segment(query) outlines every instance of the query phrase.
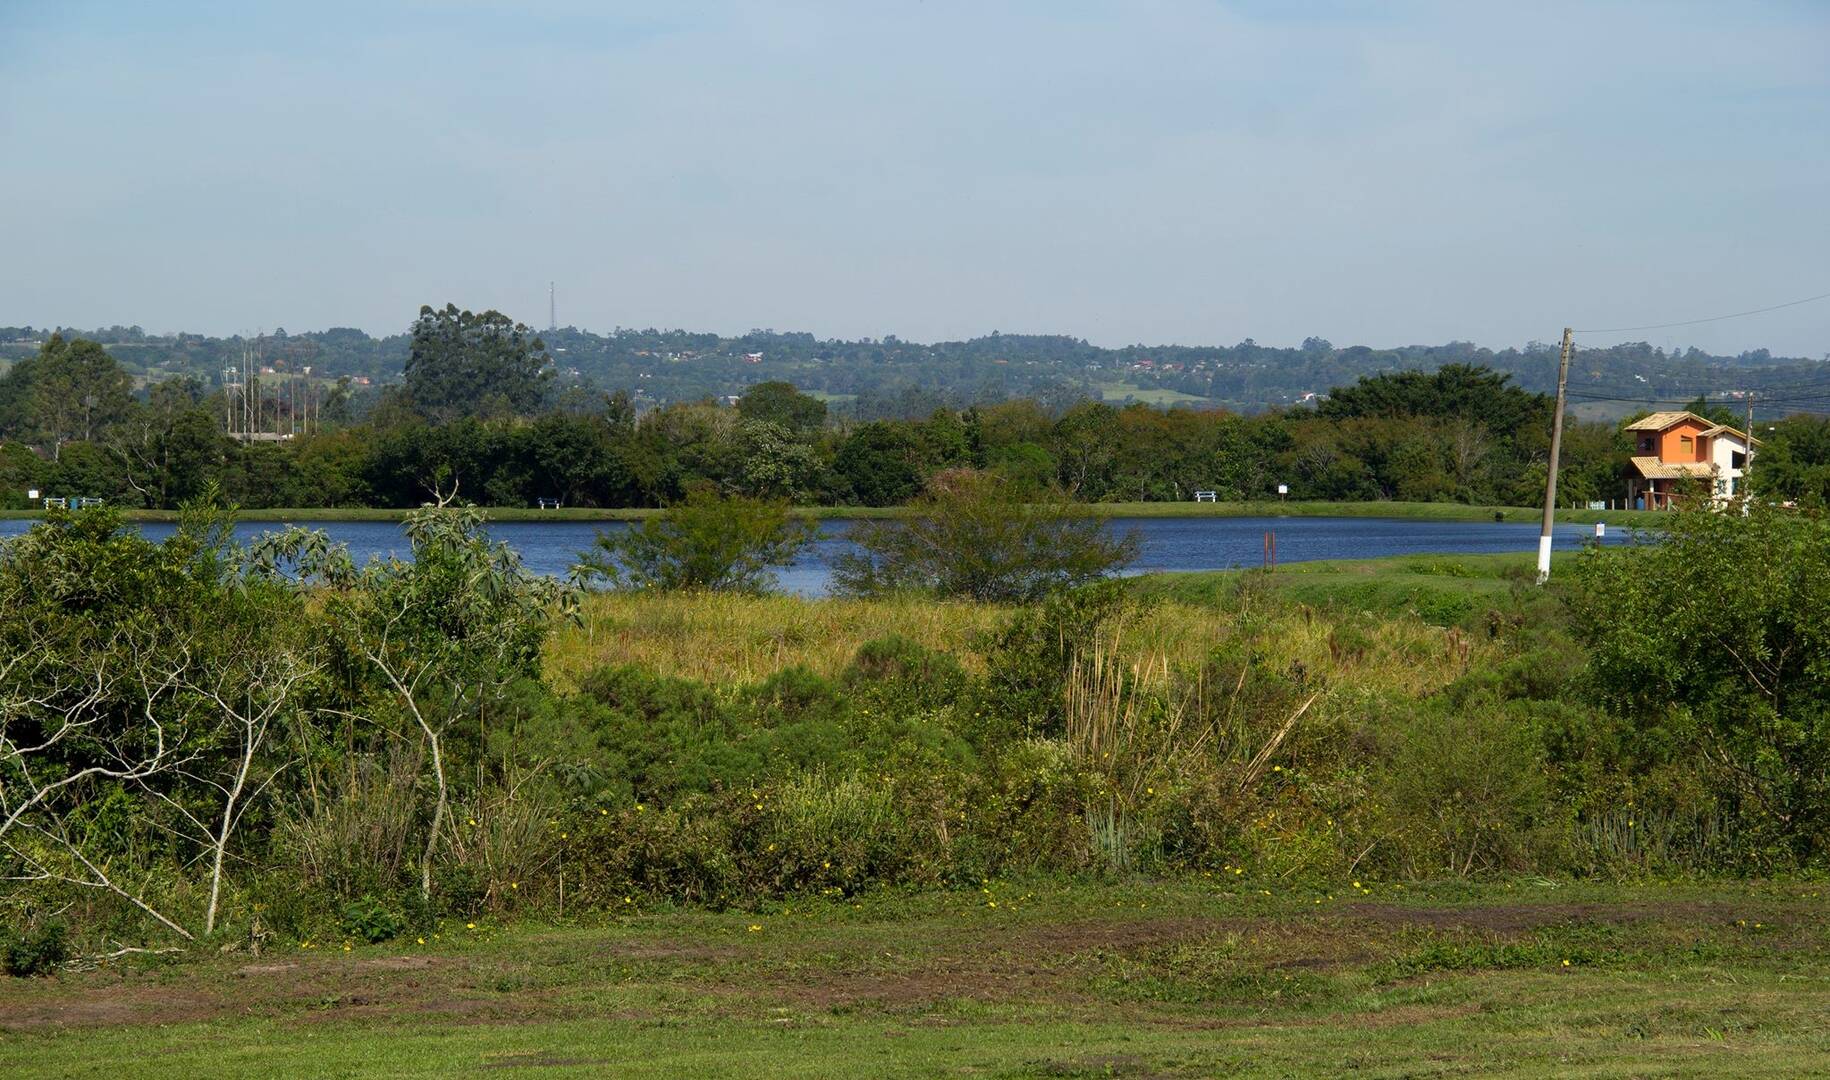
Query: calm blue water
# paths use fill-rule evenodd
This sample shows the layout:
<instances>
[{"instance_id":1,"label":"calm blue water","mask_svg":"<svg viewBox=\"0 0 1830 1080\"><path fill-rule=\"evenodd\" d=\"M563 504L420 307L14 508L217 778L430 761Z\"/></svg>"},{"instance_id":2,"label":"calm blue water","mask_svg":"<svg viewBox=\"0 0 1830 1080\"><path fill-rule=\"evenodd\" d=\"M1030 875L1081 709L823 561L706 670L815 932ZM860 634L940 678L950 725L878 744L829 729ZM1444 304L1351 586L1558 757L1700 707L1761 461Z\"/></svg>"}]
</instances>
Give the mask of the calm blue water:
<instances>
[{"instance_id":1,"label":"calm blue water","mask_svg":"<svg viewBox=\"0 0 1830 1080\"><path fill-rule=\"evenodd\" d=\"M1468 554L1536 551L1538 524L1325 517L1243 517L1239 518L1159 518L1115 519L1110 526L1116 530L1136 529L1142 536L1141 555L1129 572L1211 570L1261 565L1265 531L1275 531L1279 562L1424 554ZM623 528L619 523L558 521L498 523L489 527L491 535L516 547L530 570L562 576L600 530ZM847 522L823 521L821 538L804 550L797 563L778 574L779 588L815 596L827 590L829 561L848 546L843 537ZM323 529L335 540L346 543L359 563L372 556L405 556L409 551L398 524L382 522L306 522L293 523ZM1574 549L1593 534L1593 525L1557 525L1554 541L1557 550ZM244 540L285 526L266 522L244 522L236 527L237 537ZM31 526L29 521L0 520L0 535L16 534ZM143 530L155 540L171 534L172 525L147 523ZM1627 528L1611 526L1605 542L1618 544L1628 538Z\"/></svg>"}]
</instances>

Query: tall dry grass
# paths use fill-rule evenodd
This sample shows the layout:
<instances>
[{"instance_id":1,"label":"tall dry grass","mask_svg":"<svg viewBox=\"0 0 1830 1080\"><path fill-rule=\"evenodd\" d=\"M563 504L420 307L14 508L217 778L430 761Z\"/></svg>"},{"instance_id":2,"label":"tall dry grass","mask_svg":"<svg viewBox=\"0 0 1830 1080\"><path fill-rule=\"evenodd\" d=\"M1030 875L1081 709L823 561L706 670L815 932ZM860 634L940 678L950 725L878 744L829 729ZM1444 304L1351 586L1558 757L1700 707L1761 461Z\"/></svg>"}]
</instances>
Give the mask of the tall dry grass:
<instances>
[{"instance_id":1,"label":"tall dry grass","mask_svg":"<svg viewBox=\"0 0 1830 1080\"><path fill-rule=\"evenodd\" d=\"M866 642L894 635L955 655L969 670L983 665L973 646L979 633L997 626L1009 610L999 606L909 598L873 600L718 594L601 594L586 598L581 626L563 628L549 640L546 673L560 686L573 686L587 673L606 664L635 664L662 674L714 683L753 682L797 664L827 677L841 673ZM1251 610L1172 603L1155 604L1120 622L1100 649L1113 673L1146 665L1161 679L1171 670L1196 668L1216 648L1247 637L1266 662L1283 670L1295 666L1325 680L1346 699L1385 692L1422 697L1493 655L1494 645L1409 618L1383 619L1320 612L1299 604L1263 603Z\"/></svg>"},{"instance_id":2,"label":"tall dry grass","mask_svg":"<svg viewBox=\"0 0 1830 1080\"><path fill-rule=\"evenodd\" d=\"M602 593L589 596L582 607L583 626L566 628L551 638L546 655L547 675L561 686L575 685L582 676L604 664L635 664L662 674L716 683L757 681L785 668L798 665L828 677L844 670L864 643L894 634L966 659L973 634L994 625L1003 613L995 607L921 600L804 599L790 596L750 596L720 593Z\"/></svg>"}]
</instances>

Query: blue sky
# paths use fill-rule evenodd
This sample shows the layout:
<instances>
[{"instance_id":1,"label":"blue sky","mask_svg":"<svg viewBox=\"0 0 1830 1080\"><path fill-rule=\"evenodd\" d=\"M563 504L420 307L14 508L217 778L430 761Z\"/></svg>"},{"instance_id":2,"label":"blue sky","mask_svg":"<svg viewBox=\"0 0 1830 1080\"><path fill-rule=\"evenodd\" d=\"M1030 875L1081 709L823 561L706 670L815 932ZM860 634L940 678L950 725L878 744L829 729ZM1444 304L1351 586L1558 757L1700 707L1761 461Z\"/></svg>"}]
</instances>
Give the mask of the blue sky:
<instances>
[{"instance_id":1,"label":"blue sky","mask_svg":"<svg viewBox=\"0 0 1830 1080\"><path fill-rule=\"evenodd\" d=\"M547 281L557 280L561 323L938 339L1002 332L1064 332L1102 343L1294 343L1310 333L1347 343L1552 340L1562 327L1638 325L1742 310L1830 290L1830 3L1277 3L891 0L843 3L105 3L0 1L0 230L0 324L140 324L151 330L402 329L422 302L493 307L544 325ZM1830 301L1743 320L1624 336L1719 350L1830 354Z\"/></svg>"}]
</instances>

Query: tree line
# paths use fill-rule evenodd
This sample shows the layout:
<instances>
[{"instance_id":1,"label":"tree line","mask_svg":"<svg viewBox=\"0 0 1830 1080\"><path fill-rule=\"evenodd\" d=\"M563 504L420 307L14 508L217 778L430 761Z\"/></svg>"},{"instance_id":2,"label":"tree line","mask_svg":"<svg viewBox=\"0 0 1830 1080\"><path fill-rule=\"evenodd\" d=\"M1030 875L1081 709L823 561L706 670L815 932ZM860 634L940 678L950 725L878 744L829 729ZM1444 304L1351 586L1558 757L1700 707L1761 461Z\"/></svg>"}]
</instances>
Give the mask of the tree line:
<instances>
[{"instance_id":1,"label":"tree line","mask_svg":"<svg viewBox=\"0 0 1830 1080\"><path fill-rule=\"evenodd\" d=\"M1315 404L1257 413L1027 397L933 410L918 417L865 420L834 415L826 401L779 380L755 383L731 401L680 402L644 409L628 394L561 388L545 337L494 312L424 308L413 326L403 380L358 417L347 396L329 395L309 426L290 413L298 403L278 397L261 405L288 437L247 442L226 432L227 390L188 378L140 386L97 342L55 336L0 376L0 507L25 508L28 494L101 498L126 507L172 508L212 487L244 507L413 507L452 489L479 505L530 506L543 499L581 507L670 506L701 485L725 495L808 504L890 506L913 500L940 472L984 470L1020 492L1055 492L1078 502L1182 501L1208 489L1224 500L1293 499L1438 501L1530 506L1542 498L1552 400L1489 368L1462 364L1373 375L1334 388ZM1830 424L1802 415L1768 426L1753 483L1768 497L1812 501L1830 496ZM1576 420L1566 427L1561 490L1570 503L1618 497L1629 446L1615 423Z\"/></svg>"}]
</instances>

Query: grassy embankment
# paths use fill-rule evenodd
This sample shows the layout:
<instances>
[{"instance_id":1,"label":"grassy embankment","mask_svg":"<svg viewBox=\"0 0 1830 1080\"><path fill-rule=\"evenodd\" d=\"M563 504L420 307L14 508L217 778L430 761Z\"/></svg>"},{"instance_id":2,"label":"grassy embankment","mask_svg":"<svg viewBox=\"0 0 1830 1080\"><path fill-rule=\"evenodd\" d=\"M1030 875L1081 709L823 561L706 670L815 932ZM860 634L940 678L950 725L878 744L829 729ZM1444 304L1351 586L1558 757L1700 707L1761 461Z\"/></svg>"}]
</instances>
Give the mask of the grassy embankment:
<instances>
[{"instance_id":1,"label":"grassy embankment","mask_svg":"<svg viewBox=\"0 0 1830 1080\"><path fill-rule=\"evenodd\" d=\"M261 955L215 952L180 967L132 956L96 972L0 984L0 1072L8 1076L445 1076L475 1070L630 1077L1210 1076L1215 1075L1801 1076L1819 1071L1830 1052L1830 964L1816 887L1748 885L1613 887L1535 882L1316 890L1223 873L1208 881L1071 886L999 881L980 891L781 904L746 914L660 910L580 923L449 925L438 937L377 947L278 943Z\"/></svg>"},{"instance_id":2,"label":"grassy embankment","mask_svg":"<svg viewBox=\"0 0 1830 1080\"><path fill-rule=\"evenodd\" d=\"M1212 503L1176 502L1120 502L1088 504L1096 515L1114 518L1299 517L1334 516L1484 522L1534 523L1541 519L1542 508L1475 506L1461 504L1372 501L1259 501ZM659 512L651 508L598 508L568 507L550 511L526 507L490 507L485 513L493 521L609 521L640 520ZM251 521L400 521L410 510L390 508L302 508L242 509L240 518ZM1557 511L1558 522L1584 524L1603 522L1621 527L1655 524L1662 516L1659 512L1623 510L1601 511L1569 509ZM815 519L897 518L908 511L905 507L798 507L796 513ZM176 511L130 509L123 512L130 521L176 521ZM44 517L43 510L0 510L0 519L35 519Z\"/></svg>"}]
</instances>

